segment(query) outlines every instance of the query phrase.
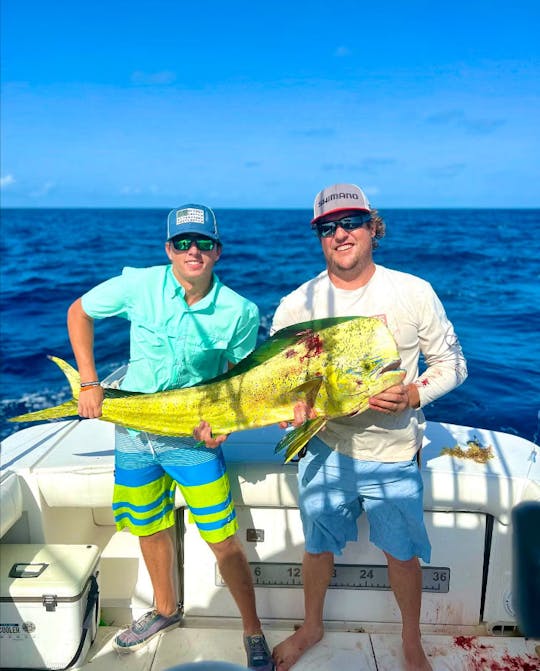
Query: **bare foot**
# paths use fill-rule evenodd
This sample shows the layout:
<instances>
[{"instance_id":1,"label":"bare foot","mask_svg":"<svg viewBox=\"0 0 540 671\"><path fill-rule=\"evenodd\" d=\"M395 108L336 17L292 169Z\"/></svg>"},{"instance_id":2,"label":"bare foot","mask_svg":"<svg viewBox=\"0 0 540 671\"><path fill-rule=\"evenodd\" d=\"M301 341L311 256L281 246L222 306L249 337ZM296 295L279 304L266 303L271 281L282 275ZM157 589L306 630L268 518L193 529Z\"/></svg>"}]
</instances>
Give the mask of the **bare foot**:
<instances>
[{"instance_id":1,"label":"bare foot","mask_svg":"<svg viewBox=\"0 0 540 671\"><path fill-rule=\"evenodd\" d=\"M433 671L432 667L425 654L420 640L419 640L411 644L407 644L403 643L403 652L405 660L405 667L406 671Z\"/></svg>"},{"instance_id":2,"label":"bare foot","mask_svg":"<svg viewBox=\"0 0 540 671\"><path fill-rule=\"evenodd\" d=\"M322 626L314 628L309 628L304 624L292 635L277 645L273 650L273 656L276 666L276 671L288 671L298 660L304 653L322 639L324 631Z\"/></svg>"}]
</instances>

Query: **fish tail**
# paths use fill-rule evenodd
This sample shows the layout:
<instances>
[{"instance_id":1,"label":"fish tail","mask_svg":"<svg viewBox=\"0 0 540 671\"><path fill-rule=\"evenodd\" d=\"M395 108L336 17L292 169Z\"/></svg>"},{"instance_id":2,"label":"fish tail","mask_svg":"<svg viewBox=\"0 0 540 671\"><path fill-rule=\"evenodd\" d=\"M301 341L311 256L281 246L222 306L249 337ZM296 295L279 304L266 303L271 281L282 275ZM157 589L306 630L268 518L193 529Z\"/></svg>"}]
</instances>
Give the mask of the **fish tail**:
<instances>
[{"instance_id":1,"label":"fish tail","mask_svg":"<svg viewBox=\"0 0 540 671\"><path fill-rule=\"evenodd\" d=\"M58 357L48 355L48 358L59 366L65 375L69 383L74 400L78 400L80 389L80 376L77 370L67 362Z\"/></svg>"},{"instance_id":2,"label":"fish tail","mask_svg":"<svg viewBox=\"0 0 540 671\"><path fill-rule=\"evenodd\" d=\"M78 414L78 400L80 389L80 375L69 363L57 357L49 356L48 358L58 365L67 377L73 396L71 400L57 406L13 417L8 419L9 422L30 422L51 419L56 419L71 416Z\"/></svg>"}]
</instances>

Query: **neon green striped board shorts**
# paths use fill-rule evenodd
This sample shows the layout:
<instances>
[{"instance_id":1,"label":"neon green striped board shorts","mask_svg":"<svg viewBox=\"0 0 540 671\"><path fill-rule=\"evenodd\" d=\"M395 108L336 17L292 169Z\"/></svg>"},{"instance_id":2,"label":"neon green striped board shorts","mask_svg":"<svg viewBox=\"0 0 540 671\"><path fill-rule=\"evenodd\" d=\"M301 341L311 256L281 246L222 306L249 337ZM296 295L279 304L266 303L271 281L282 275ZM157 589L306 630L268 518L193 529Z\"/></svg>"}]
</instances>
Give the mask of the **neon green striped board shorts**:
<instances>
[{"instance_id":1,"label":"neon green striped board shorts","mask_svg":"<svg viewBox=\"0 0 540 671\"><path fill-rule=\"evenodd\" d=\"M179 487L189 508L191 520L195 522L203 539L211 543L217 543L233 535L238 527L222 450L196 446L196 441L192 439L156 435L115 427L115 481L113 499L113 511L117 529L128 528L135 536L147 536L175 525L174 511L175 489Z\"/></svg>"}]
</instances>

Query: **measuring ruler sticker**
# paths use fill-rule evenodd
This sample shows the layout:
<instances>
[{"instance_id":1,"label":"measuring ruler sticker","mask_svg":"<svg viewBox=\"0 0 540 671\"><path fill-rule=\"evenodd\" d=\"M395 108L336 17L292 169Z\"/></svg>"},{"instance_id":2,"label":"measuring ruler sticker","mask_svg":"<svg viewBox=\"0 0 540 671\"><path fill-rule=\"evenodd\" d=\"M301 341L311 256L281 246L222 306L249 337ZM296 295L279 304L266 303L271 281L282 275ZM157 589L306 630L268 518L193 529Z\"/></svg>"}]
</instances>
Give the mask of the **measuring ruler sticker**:
<instances>
[{"instance_id":1,"label":"measuring ruler sticker","mask_svg":"<svg viewBox=\"0 0 540 671\"><path fill-rule=\"evenodd\" d=\"M387 566L374 564L364 565L336 564L329 588L331 589L364 590L390 590ZM260 562L250 562L249 564L255 587L278 588L301 588L303 584L301 563ZM450 581L450 567L440 567L422 566L422 592L448 593ZM226 586L216 564L215 571L215 586Z\"/></svg>"}]
</instances>

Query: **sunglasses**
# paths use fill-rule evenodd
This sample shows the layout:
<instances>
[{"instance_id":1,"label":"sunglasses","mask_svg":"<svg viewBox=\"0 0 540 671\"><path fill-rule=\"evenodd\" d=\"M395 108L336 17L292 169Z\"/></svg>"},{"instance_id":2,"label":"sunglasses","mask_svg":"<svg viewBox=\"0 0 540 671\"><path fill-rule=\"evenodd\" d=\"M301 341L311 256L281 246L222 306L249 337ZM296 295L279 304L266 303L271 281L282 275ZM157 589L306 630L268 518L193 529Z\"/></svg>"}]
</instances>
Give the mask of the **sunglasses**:
<instances>
[{"instance_id":1,"label":"sunglasses","mask_svg":"<svg viewBox=\"0 0 540 671\"><path fill-rule=\"evenodd\" d=\"M316 223L314 227L318 236L321 238L327 238L335 235L336 230L338 226L342 227L345 231L351 231L360 228L365 224L370 222L372 218L370 213L362 214L361 215L347 216L340 219L318 223Z\"/></svg>"},{"instance_id":2,"label":"sunglasses","mask_svg":"<svg viewBox=\"0 0 540 671\"><path fill-rule=\"evenodd\" d=\"M178 237L172 238L171 242L175 250L180 251L187 251L191 246L194 243L199 251L211 251L217 246L217 242L208 238L191 237L185 238Z\"/></svg>"}]
</instances>

